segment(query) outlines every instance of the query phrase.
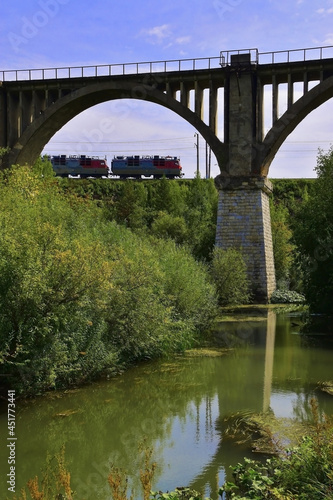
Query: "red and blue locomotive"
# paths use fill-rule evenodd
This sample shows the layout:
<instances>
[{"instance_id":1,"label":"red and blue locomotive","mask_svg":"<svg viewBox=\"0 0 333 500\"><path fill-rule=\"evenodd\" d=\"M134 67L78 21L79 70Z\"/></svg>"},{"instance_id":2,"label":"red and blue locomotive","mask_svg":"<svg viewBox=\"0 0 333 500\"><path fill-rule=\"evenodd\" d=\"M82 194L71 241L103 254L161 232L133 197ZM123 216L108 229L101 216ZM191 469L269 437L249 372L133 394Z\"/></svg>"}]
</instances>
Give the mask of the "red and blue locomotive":
<instances>
[{"instance_id":1,"label":"red and blue locomotive","mask_svg":"<svg viewBox=\"0 0 333 500\"><path fill-rule=\"evenodd\" d=\"M68 175L75 176L80 175L81 178L94 177L98 178L101 177L108 177L109 173L109 168L105 159L101 159L97 157L89 157L85 155L73 156L60 155L58 156L52 156L50 159L55 174L62 177L68 177Z\"/></svg>"},{"instance_id":2,"label":"red and blue locomotive","mask_svg":"<svg viewBox=\"0 0 333 500\"><path fill-rule=\"evenodd\" d=\"M168 178L182 177L182 169L179 158L168 156L167 157L155 155L156 156L115 156L112 161L111 168L112 174L124 178L130 177L135 178L141 178L141 176L149 177L153 176L156 180L164 176Z\"/></svg>"},{"instance_id":3,"label":"red and blue locomotive","mask_svg":"<svg viewBox=\"0 0 333 500\"><path fill-rule=\"evenodd\" d=\"M74 155L71 156L61 155L49 157L55 174L62 177L75 176L79 176L82 178L93 177L97 178L113 176L118 176L122 179L131 178L151 177L152 175L156 180L164 176L171 179L182 176L182 169L179 158L170 156L117 156L114 157L111 163L111 172L108 166L105 159L83 155L78 156Z\"/></svg>"}]
</instances>

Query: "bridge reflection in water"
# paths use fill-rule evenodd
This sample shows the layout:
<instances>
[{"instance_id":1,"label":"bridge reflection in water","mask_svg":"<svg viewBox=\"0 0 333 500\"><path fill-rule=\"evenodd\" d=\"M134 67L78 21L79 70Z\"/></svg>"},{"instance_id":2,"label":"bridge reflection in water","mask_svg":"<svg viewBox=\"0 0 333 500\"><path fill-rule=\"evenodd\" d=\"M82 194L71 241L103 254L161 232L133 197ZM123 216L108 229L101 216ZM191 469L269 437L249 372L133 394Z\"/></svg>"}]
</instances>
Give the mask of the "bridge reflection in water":
<instances>
[{"instance_id":1,"label":"bridge reflection in water","mask_svg":"<svg viewBox=\"0 0 333 500\"><path fill-rule=\"evenodd\" d=\"M222 377L225 382L217 384L218 415L213 424L218 431L220 438L215 452L200 474L191 481L190 486L194 489L204 492L214 498L220 486L230 474L229 470L231 455L233 465L242 460L244 456L248 455L252 452L249 444L232 449L234 445L223 438L229 416L249 412L261 413L269 411L272 388L274 361L274 355L276 324L276 315L274 311L259 309L250 311L250 317L243 321L238 322L223 323L218 336L221 344L226 343L229 347L234 349L232 368L229 372L229 361L224 357L220 368L223 373ZM211 409L214 402L208 398L206 412L207 420L205 428L211 427L213 419ZM218 379L221 373L215 373ZM227 454L225 448L229 448Z\"/></svg>"}]
</instances>

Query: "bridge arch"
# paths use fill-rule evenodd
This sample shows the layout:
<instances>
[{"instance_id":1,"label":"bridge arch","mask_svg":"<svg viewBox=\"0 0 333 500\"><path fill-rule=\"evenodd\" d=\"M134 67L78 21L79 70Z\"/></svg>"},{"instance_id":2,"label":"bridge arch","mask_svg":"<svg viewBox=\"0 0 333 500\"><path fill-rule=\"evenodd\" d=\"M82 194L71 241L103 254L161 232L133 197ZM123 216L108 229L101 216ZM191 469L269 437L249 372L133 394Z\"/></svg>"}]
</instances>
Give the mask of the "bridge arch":
<instances>
[{"instance_id":1,"label":"bridge arch","mask_svg":"<svg viewBox=\"0 0 333 500\"><path fill-rule=\"evenodd\" d=\"M73 118L82 112L93 106L107 101L132 98L152 102L165 107L182 117L200 133L210 146L218 161L223 161L226 149L224 145L213 132L200 118L197 114L168 94L152 86L133 81L119 84L109 81L94 83L80 88L60 98L53 104L48 106L26 129L11 150L7 160L8 164L33 164L41 153L44 147L54 135L58 131Z\"/></svg>"},{"instance_id":2,"label":"bridge arch","mask_svg":"<svg viewBox=\"0 0 333 500\"><path fill-rule=\"evenodd\" d=\"M283 143L289 135L300 124L302 120L318 107L326 102L333 97L333 75L314 87L295 102L275 123L269 131L258 149L261 153L257 155L256 162L256 167L262 176L267 176L271 164L276 154Z\"/></svg>"}]
</instances>

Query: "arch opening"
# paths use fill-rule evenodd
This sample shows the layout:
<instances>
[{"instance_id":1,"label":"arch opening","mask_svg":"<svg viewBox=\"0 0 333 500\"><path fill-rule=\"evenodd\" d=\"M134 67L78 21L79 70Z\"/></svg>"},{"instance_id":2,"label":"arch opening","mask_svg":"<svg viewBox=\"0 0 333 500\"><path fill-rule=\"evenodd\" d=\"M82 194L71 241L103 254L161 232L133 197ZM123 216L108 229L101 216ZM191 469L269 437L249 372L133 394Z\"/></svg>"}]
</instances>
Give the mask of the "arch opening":
<instances>
[{"instance_id":1,"label":"arch opening","mask_svg":"<svg viewBox=\"0 0 333 500\"><path fill-rule=\"evenodd\" d=\"M333 121L332 117L333 103L333 98L332 98L310 113L303 120L289 135L280 147L275 156L270 166L269 173L271 178L315 178L316 174L314 170L317 162L318 149L328 150L333 141Z\"/></svg>"},{"instance_id":2,"label":"arch opening","mask_svg":"<svg viewBox=\"0 0 333 500\"><path fill-rule=\"evenodd\" d=\"M185 120L170 110L154 103L150 102L124 98L99 104L84 111L72 119L57 132L44 147L43 154L54 155L64 154L69 155L92 155L102 157L107 157L107 162L110 167L113 156L141 155L179 156L185 178L193 178L197 169L196 129ZM206 177L206 144L204 139L199 133L199 169L201 177ZM211 159L211 176L218 176L219 170L215 156L212 152Z\"/></svg>"},{"instance_id":3,"label":"arch opening","mask_svg":"<svg viewBox=\"0 0 333 500\"><path fill-rule=\"evenodd\" d=\"M128 85L128 88L118 88L109 86L93 85L90 88L86 87L59 99L53 106L49 106L42 115L38 118L28 127L12 150L11 155L12 163L32 163L41 153L45 146L57 132L73 119L81 113L103 103L114 101L124 102L128 100L134 102L138 100L160 105L163 109L160 115L168 111L174 113L183 119L188 125L192 126L192 130L196 130L209 145L216 157L221 155L223 145L206 124L192 111L165 93L152 88L147 89L143 86ZM106 117L99 126L99 133L103 135L107 132L112 134L112 125ZM125 115L131 107L126 104Z\"/></svg>"},{"instance_id":4,"label":"arch opening","mask_svg":"<svg viewBox=\"0 0 333 500\"><path fill-rule=\"evenodd\" d=\"M265 136L261 150L256 159L255 166L260 171L262 176L267 176L271 164L280 148L287 138L305 118L326 103L328 107L331 107L330 102L333 96L333 76L328 78L313 88L297 100L292 105L274 124Z\"/></svg>"}]
</instances>

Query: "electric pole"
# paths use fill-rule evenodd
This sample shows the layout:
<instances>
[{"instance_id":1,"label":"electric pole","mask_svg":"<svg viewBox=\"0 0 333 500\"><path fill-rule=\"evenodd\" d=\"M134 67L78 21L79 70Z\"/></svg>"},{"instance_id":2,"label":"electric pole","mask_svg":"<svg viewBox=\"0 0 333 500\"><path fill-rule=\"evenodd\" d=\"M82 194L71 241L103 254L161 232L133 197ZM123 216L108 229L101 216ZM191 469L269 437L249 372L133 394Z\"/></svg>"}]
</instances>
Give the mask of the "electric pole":
<instances>
[{"instance_id":1,"label":"electric pole","mask_svg":"<svg viewBox=\"0 0 333 500\"><path fill-rule=\"evenodd\" d=\"M194 137L196 137L197 142L196 140L195 146L197 150L197 164L196 175L199 176L199 135L200 134L196 133L195 132Z\"/></svg>"}]
</instances>

